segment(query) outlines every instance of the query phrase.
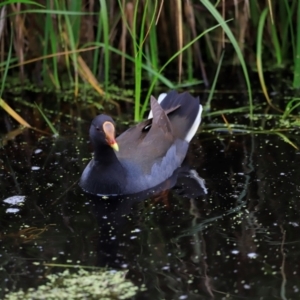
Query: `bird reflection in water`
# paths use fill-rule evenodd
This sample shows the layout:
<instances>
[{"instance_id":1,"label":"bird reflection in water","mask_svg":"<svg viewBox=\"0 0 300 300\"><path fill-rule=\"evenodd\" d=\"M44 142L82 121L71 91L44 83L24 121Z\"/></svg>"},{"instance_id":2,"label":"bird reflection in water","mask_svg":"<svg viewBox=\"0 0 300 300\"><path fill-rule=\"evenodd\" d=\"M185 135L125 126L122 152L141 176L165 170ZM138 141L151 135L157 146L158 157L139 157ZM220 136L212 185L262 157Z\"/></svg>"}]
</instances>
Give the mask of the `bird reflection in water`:
<instances>
[{"instance_id":1,"label":"bird reflection in water","mask_svg":"<svg viewBox=\"0 0 300 300\"><path fill-rule=\"evenodd\" d=\"M127 261L126 254L134 241L129 237L125 239L129 242L123 242L125 235L129 235L133 233L131 231L124 233L126 227L130 222L139 220L141 216L139 212L139 205L145 203L145 201L151 205L164 204L166 211L170 208L169 198L171 194L180 197L189 199L201 197L205 199L207 192L204 181L195 170L189 168L185 166L177 169L171 177L154 188L131 195L107 197L105 196L86 195L92 204L92 210L97 219L99 227L99 231L97 253L97 266L104 266L119 269L126 267L135 262ZM120 233L122 236L122 242L120 242Z\"/></svg>"}]
</instances>

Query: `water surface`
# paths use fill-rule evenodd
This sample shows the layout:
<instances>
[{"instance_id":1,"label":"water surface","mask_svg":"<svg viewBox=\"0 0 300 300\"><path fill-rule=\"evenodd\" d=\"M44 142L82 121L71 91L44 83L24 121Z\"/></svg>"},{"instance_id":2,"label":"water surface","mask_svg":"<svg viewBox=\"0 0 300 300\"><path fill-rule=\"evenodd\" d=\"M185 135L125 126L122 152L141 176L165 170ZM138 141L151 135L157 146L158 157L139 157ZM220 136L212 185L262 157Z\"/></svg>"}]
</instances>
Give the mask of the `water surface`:
<instances>
[{"instance_id":1,"label":"water surface","mask_svg":"<svg viewBox=\"0 0 300 300\"><path fill-rule=\"evenodd\" d=\"M192 141L188 156L189 165L204 179L208 193L190 191L185 180L177 188L143 200L130 199L119 201L95 200L83 194L77 184L80 174L91 156L87 133L88 122L74 121L63 126L62 134L60 138L45 137L31 130L26 130L14 139L6 142L0 151L1 209L1 245L0 260L1 292L2 298L6 289L11 291L21 288L35 287L44 282L45 274L62 271L64 267L44 266L48 263L90 266L106 266L110 269L128 269L127 276L137 285L145 284L147 289L137 295L137 299L299 299L300 279L299 255L300 251L299 225L300 217L300 172L299 167L300 153L275 135L236 135L225 134L218 137L200 132ZM299 139L296 134L292 139L300 145Z\"/></svg>"}]
</instances>

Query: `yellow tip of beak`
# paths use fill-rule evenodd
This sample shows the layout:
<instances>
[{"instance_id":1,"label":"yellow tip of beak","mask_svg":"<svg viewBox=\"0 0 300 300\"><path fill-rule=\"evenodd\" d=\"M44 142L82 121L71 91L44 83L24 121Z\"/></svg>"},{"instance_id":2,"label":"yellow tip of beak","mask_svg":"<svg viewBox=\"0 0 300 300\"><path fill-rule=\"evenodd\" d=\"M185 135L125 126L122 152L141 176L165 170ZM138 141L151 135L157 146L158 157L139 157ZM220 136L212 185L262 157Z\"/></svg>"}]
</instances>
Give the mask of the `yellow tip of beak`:
<instances>
[{"instance_id":1,"label":"yellow tip of beak","mask_svg":"<svg viewBox=\"0 0 300 300\"><path fill-rule=\"evenodd\" d=\"M118 152L119 151L119 147L117 143L117 142L112 143L114 144L110 144L110 145L114 150Z\"/></svg>"}]
</instances>

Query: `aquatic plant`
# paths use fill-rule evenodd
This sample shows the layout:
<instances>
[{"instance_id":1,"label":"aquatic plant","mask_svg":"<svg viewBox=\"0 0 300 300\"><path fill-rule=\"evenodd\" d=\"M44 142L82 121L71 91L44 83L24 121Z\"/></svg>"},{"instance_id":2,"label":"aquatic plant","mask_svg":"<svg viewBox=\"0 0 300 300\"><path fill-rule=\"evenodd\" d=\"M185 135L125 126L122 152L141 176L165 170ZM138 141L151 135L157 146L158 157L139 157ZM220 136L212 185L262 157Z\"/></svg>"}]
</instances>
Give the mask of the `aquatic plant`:
<instances>
[{"instance_id":1,"label":"aquatic plant","mask_svg":"<svg viewBox=\"0 0 300 300\"><path fill-rule=\"evenodd\" d=\"M204 31L219 23L220 29L211 32L206 36L200 51L199 44L189 45L190 52L180 53L177 58L177 72L174 77L181 81L186 69L190 71L200 69L204 83L209 84L204 63L218 62L223 49L227 48L231 54L225 58L227 63L235 57L233 63L240 63L246 77L245 61L250 65L255 65L256 50L251 46L260 43L276 60L268 59L268 65L281 65L287 62L291 62L290 49L292 49L297 67L297 54L298 37L294 31L295 25L294 20L300 5L296 0L279 2L241 1L230 4L218 0L216 4L209 0L191 1L177 1L172 5L165 1L140 0L133 2L124 0L92 2L79 1L66 3L53 0L41 1L15 1L9 0L1 3L1 19L0 34L7 37L13 34L14 46L14 56L9 58L6 54L1 56L2 62L13 59L18 60L18 64L13 63L9 68L19 68L20 75L24 77L30 70L25 70L25 64L33 64L31 69L38 68L41 72L44 84L52 84L57 88L62 88L67 80L75 83L75 97L77 92L78 76L89 82L88 74L82 70L81 59L95 78L104 78L104 91L111 80L111 67L121 69L121 80L125 81L125 70L128 64L122 55L114 55L111 51L111 46L129 55L134 59L135 64L130 65L129 69L138 73L142 60L150 67L157 71L166 59L184 47ZM264 14L267 20L263 29L264 41L253 40L260 26L259 22ZM9 39L2 39L1 43L6 49L9 45ZM8 26L9 22L19 25L18 29ZM235 53L227 46L228 42L233 46ZM170 68L174 73L175 59ZM63 79L61 71L69 75ZM29 16L33 22L25 22ZM98 42L98 46L92 47L94 42ZM99 42L104 44L99 49ZM223 22L230 19L229 23ZM148 74L151 81L152 75Z\"/></svg>"},{"instance_id":2,"label":"aquatic plant","mask_svg":"<svg viewBox=\"0 0 300 300\"><path fill-rule=\"evenodd\" d=\"M63 2L55 0L37 1L16 1L8 0L0 3L0 50L0 71L2 75L1 92L7 91L6 80L9 75L19 76L23 83L29 78L31 83L38 88L42 86L60 92L72 89L72 101L77 101L81 94L92 88L96 91L92 104L97 108L112 104L120 111L116 95L110 91L110 85L117 82L119 87L126 86L128 80L134 78L134 121L143 119L151 95L155 89L186 89L201 88L210 89L209 101L205 109L210 109L219 76L227 65L240 65L245 80L250 119L254 118L254 109L249 69L258 73L261 86L268 104L282 114L283 110L278 109L270 97L264 77L267 70L292 66L293 78L289 84L295 88L300 88L300 69L299 56L300 34L294 30L299 22L300 4L298 0L273 2L269 1L235 1L231 4L224 1L198 0L176 0L172 5L167 1L137 0L139 1L116 0Z\"/></svg>"},{"instance_id":3,"label":"aquatic plant","mask_svg":"<svg viewBox=\"0 0 300 300\"><path fill-rule=\"evenodd\" d=\"M70 273L67 268L65 271L61 273L48 275L46 284L40 286L36 289L31 288L26 291L21 290L16 292L10 292L5 296L5 300L37 299L61 300L86 299L130 299L141 289L135 285L130 281L125 279L126 271L88 271L81 269L76 273Z\"/></svg>"}]
</instances>

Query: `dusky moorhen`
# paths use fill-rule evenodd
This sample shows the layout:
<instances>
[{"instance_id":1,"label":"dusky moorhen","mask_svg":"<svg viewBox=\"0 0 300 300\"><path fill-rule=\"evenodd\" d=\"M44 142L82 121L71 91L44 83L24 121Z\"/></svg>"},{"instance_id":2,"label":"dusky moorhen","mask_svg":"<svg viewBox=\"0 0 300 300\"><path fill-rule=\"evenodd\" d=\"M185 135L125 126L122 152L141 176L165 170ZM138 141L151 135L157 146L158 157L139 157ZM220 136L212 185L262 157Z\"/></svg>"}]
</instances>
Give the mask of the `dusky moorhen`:
<instances>
[{"instance_id":1,"label":"dusky moorhen","mask_svg":"<svg viewBox=\"0 0 300 300\"><path fill-rule=\"evenodd\" d=\"M87 193L98 195L112 195L110 196L133 194L152 188L169 178L178 167L180 167L186 155L190 141L195 134L200 124L202 109L198 98L191 96L188 92L180 93L172 91L167 94L161 94L158 100L151 96L151 110L148 119L130 128L115 139L115 125L111 117L103 114L94 118L90 127L89 133L94 152L94 157L88 164L82 174L79 185Z\"/></svg>"}]
</instances>

